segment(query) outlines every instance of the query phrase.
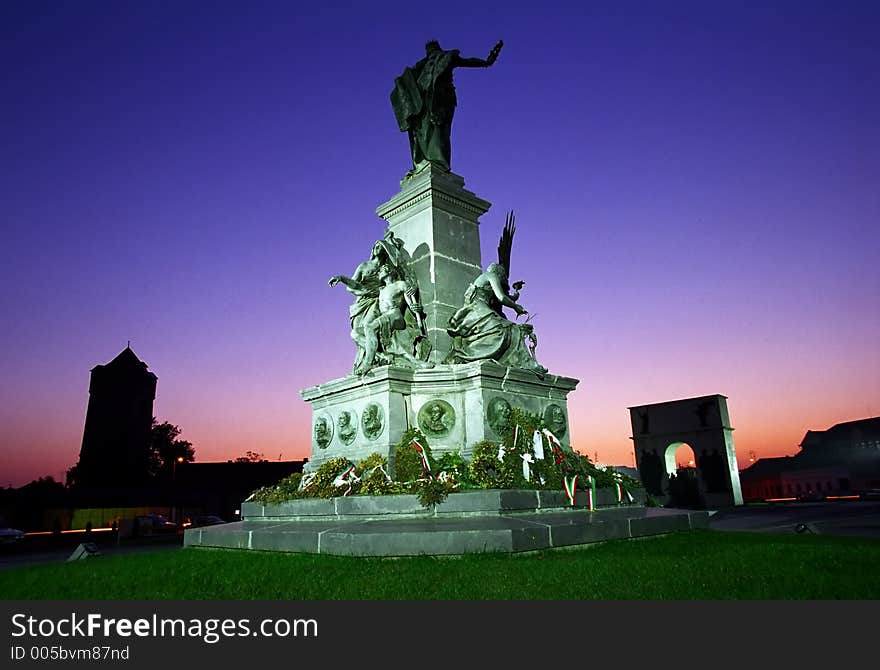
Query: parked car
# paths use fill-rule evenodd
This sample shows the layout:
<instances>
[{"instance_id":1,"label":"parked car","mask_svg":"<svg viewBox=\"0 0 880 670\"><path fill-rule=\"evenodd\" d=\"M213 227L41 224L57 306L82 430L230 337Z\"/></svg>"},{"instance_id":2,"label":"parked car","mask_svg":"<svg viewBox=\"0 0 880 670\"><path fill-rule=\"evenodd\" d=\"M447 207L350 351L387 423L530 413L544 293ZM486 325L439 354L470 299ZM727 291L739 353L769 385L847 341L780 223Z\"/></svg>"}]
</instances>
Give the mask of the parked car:
<instances>
[{"instance_id":1,"label":"parked car","mask_svg":"<svg viewBox=\"0 0 880 670\"><path fill-rule=\"evenodd\" d=\"M24 539L25 535L23 531L16 529L5 527L0 529L0 544L5 545L15 544Z\"/></svg>"},{"instance_id":2,"label":"parked car","mask_svg":"<svg viewBox=\"0 0 880 670\"><path fill-rule=\"evenodd\" d=\"M215 515L203 515L192 517L189 524L189 527L201 527L221 524L225 524L226 521Z\"/></svg>"}]
</instances>

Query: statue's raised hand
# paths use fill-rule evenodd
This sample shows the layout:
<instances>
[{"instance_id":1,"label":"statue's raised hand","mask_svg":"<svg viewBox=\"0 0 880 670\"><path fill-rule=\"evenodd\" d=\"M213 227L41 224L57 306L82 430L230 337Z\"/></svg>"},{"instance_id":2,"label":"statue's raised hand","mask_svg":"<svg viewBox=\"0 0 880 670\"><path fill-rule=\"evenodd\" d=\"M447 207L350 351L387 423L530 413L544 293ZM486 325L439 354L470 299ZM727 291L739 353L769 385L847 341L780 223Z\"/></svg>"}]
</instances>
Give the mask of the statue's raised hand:
<instances>
[{"instance_id":1,"label":"statue's raised hand","mask_svg":"<svg viewBox=\"0 0 880 670\"><path fill-rule=\"evenodd\" d=\"M488 65L492 66L497 59L503 45L503 40L499 40L490 52L487 61Z\"/></svg>"},{"instance_id":2,"label":"statue's raised hand","mask_svg":"<svg viewBox=\"0 0 880 670\"><path fill-rule=\"evenodd\" d=\"M331 287L333 287L334 286L341 281L343 277L341 275L337 275L332 277L331 277L327 284Z\"/></svg>"}]
</instances>

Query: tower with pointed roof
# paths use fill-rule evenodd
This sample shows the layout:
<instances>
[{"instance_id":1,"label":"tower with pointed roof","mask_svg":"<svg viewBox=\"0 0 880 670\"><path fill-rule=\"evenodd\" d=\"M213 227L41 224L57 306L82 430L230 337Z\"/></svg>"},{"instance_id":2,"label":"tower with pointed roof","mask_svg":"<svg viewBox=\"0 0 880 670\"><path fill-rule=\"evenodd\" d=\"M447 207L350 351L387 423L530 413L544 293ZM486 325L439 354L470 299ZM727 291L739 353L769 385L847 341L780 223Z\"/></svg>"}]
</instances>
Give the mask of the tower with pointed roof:
<instances>
[{"instance_id":1,"label":"tower with pointed roof","mask_svg":"<svg viewBox=\"0 0 880 670\"><path fill-rule=\"evenodd\" d=\"M86 488L121 488L145 484L148 479L150 437L157 380L157 376L148 370L148 366L128 346L107 364L95 366L91 371L88 406L76 478L77 485Z\"/></svg>"}]
</instances>

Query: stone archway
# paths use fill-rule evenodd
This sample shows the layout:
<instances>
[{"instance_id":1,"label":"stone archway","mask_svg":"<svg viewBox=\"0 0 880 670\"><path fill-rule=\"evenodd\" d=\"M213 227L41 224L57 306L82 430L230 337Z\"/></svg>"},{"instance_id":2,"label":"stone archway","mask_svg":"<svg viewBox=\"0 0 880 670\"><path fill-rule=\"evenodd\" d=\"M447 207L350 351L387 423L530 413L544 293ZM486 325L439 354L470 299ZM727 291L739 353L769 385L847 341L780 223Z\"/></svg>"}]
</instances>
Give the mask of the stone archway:
<instances>
[{"instance_id":1,"label":"stone archway","mask_svg":"<svg viewBox=\"0 0 880 670\"><path fill-rule=\"evenodd\" d=\"M721 507L743 504L733 438L725 396L713 395L628 408L631 418L636 464L647 492L664 505L668 503L670 475L676 472L675 454L683 443L693 449L697 482L700 496L706 507Z\"/></svg>"}]
</instances>

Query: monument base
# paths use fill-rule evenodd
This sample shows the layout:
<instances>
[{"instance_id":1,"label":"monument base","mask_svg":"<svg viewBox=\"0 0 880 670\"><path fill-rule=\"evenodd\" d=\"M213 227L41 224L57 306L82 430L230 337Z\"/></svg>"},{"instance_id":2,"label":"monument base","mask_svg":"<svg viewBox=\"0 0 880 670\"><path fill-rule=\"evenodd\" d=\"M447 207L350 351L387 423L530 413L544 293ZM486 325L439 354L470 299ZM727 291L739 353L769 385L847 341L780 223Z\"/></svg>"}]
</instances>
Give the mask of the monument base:
<instances>
[{"instance_id":1,"label":"monument base","mask_svg":"<svg viewBox=\"0 0 880 670\"><path fill-rule=\"evenodd\" d=\"M433 509L422 508L415 495L357 496L329 499L306 499L268 506L243 502L243 520L235 523L186 530L184 541L186 546L225 548L361 556L453 555L486 552L518 552L586 544L616 539L632 538L708 527L709 512L645 507L638 505L617 505L612 489L598 489L596 504L608 506L591 512L585 509L586 495L578 495L577 507L570 507L562 491L506 490L485 490L454 493ZM636 499L643 497L643 491L635 491Z\"/></svg>"},{"instance_id":2,"label":"monument base","mask_svg":"<svg viewBox=\"0 0 880 670\"><path fill-rule=\"evenodd\" d=\"M549 374L542 377L530 372L501 366L491 361L453 365L438 365L434 368L418 370L387 366L376 368L362 377L352 375L303 390L300 394L313 408L313 430L311 455L305 469L310 473L332 458L344 457L355 463L373 453L378 453L393 461L391 450L408 428L417 427L424 433L432 450L439 453L458 449L465 458L469 458L474 444L482 440L497 441L513 407L544 416L546 422L564 447L570 447L567 402L567 395L578 385L578 380Z\"/></svg>"}]
</instances>

